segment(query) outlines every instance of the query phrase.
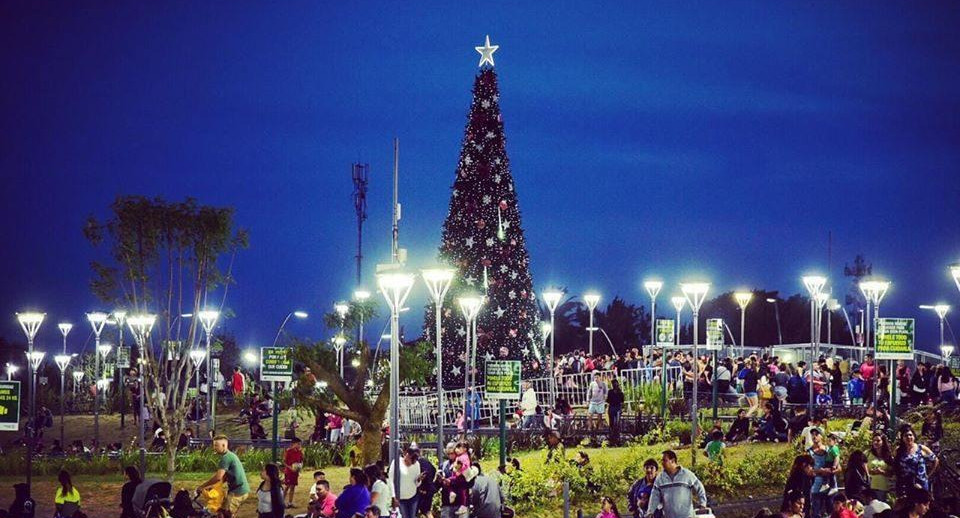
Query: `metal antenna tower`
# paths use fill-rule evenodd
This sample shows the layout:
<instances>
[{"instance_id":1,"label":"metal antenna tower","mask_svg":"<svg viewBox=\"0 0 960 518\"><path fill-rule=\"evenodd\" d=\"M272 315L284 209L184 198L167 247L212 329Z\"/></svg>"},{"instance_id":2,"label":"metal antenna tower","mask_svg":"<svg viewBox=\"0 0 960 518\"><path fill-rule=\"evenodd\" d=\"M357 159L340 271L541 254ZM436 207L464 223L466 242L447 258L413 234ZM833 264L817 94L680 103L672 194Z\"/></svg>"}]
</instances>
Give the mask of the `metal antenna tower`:
<instances>
[{"instance_id":1,"label":"metal antenna tower","mask_svg":"<svg viewBox=\"0 0 960 518\"><path fill-rule=\"evenodd\" d=\"M364 221L367 219L367 208L366 195L368 183L369 164L354 163L352 167L352 178L354 189L352 194L357 218L357 245L356 264L357 268L356 273L356 285L361 286L362 258L362 230Z\"/></svg>"}]
</instances>

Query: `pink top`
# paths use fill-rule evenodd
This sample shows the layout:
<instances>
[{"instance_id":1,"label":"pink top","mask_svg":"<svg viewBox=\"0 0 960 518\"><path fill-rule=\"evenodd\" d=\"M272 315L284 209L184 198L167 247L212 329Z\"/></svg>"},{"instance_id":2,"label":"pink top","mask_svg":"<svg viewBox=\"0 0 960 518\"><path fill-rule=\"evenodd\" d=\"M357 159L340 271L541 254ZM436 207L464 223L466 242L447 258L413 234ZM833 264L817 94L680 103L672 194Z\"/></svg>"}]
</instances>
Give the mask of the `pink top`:
<instances>
[{"instance_id":1,"label":"pink top","mask_svg":"<svg viewBox=\"0 0 960 518\"><path fill-rule=\"evenodd\" d=\"M864 363L860 365L860 371L861 375L864 380L868 380L872 378L874 373L876 369L876 364L872 365L866 364L868 363Z\"/></svg>"},{"instance_id":2,"label":"pink top","mask_svg":"<svg viewBox=\"0 0 960 518\"><path fill-rule=\"evenodd\" d=\"M597 518L617 518L615 514L611 511L603 511L597 515Z\"/></svg>"},{"instance_id":3,"label":"pink top","mask_svg":"<svg viewBox=\"0 0 960 518\"><path fill-rule=\"evenodd\" d=\"M454 474L454 476L462 474L470 467L471 463L469 455L465 452L456 458L461 463L462 467L461 471Z\"/></svg>"}]
</instances>

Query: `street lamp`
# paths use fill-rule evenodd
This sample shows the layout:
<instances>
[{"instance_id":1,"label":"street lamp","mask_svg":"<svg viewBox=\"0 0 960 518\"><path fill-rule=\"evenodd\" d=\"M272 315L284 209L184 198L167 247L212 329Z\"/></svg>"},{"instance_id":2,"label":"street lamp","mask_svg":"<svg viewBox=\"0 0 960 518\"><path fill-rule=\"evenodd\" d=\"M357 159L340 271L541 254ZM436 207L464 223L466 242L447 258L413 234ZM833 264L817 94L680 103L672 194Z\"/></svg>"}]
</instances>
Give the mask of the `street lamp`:
<instances>
[{"instance_id":1,"label":"street lamp","mask_svg":"<svg viewBox=\"0 0 960 518\"><path fill-rule=\"evenodd\" d=\"M444 433L445 405L443 387L442 354L442 303L455 275L455 270L447 268L422 269L422 277L427 286L435 307L436 377L438 404L438 456L442 456L442 452L445 446Z\"/></svg>"},{"instance_id":2,"label":"street lamp","mask_svg":"<svg viewBox=\"0 0 960 518\"><path fill-rule=\"evenodd\" d=\"M138 437L139 441L139 457L141 474L145 475L146 471L145 426L143 409L145 408L145 397L146 387L144 381L144 371L147 367L147 360L144 353L157 317L151 314L141 314L128 317L126 322L132 333L139 350L140 368L138 369L139 397L138 419L139 423Z\"/></svg>"},{"instance_id":3,"label":"street lamp","mask_svg":"<svg viewBox=\"0 0 960 518\"><path fill-rule=\"evenodd\" d=\"M693 311L693 331L694 329L692 352L693 350L693 372L694 372L691 416L692 422L692 431L691 440L693 445L696 446L699 440L698 429L698 388L699 380L698 327L699 311L705 299L707 293L710 287L709 283L697 282L699 283L681 283L680 287L689 304ZM697 447L692 448L692 464L696 465L696 455Z\"/></svg>"},{"instance_id":4,"label":"street lamp","mask_svg":"<svg viewBox=\"0 0 960 518\"><path fill-rule=\"evenodd\" d=\"M284 328L287 323L291 317L295 317L299 319L305 319L309 316L306 312L297 310L291 312L286 316L278 330L273 345L275 347Z\"/></svg>"},{"instance_id":5,"label":"street lamp","mask_svg":"<svg viewBox=\"0 0 960 518\"><path fill-rule=\"evenodd\" d=\"M99 351L100 341L102 331L107 323L109 315L102 312L91 312L86 315L95 335L95 368L93 374L94 382L100 378L100 360L99 355L96 351ZM94 400L94 424L95 444L99 446L99 390L97 390Z\"/></svg>"},{"instance_id":6,"label":"street lamp","mask_svg":"<svg viewBox=\"0 0 960 518\"><path fill-rule=\"evenodd\" d=\"M918 307L921 309L929 309L935 311L939 319L939 336L941 345L945 344L944 327L945 317L951 306L944 304L937 304L935 305L922 305Z\"/></svg>"},{"instance_id":7,"label":"street lamp","mask_svg":"<svg viewBox=\"0 0 960 518\"><path fill-rule=\"evenodd\" d=\"M783 345L782 333L779 313L778 304L778 300L774 298L767 298L766 302L774 305L775 311L775 317L777 325L778 337L778 344Z\"/></svg>"},{"instance_id":8,"label":"street lamp","mask_svg":"<svg viewBox=\"0 0 960 518\"><path fill-rule=\"evenodd\" d=\"M59 323L58 327L63 337L63 354L66 354L67 336L71 330L73 326L71 323Z\"/></svg>"},{"instance_id":9,"label":"street lamp","mask_svg":"<svg viewBox=\"0 0 960 518\"><path fill-rule=\"evenodd\" d=\"M550 353L548 359L551 394L554 403L556 400L556 378L554 373L555 351L555 311L558 306L563 294L560 290L548 289L541 295L547 305L550 312L550 324L551 328L550 341Z\"/></svg>"},{"instance_id":10,"label":"street lamp","mask_svg":"<svg viewBox=\"0 0 960 518\"><path fill-rule=\"evenodd\" d=\"M74 381L73 390L75 398L77 393L77 386L82 380L84 376L84 372L74 369L72 373L72 378L73 376Z\"/></svg>"},{"instance_id":11,"label":"street lamp","mask_svg":"<svg viewBox=\"0 0 960 518\"><path fill-rule=\"evenodd\" d=\"M17 318L20 325L28 340L28 360L33 352L34 339L45 317L45 313L33 312L26 312L24 313L17 313ZM28 450L27 457L27 479L28 497L32 481L32 455L35 448L35 433L31 433L27 441ZM35 419L35 378L31 370L29 383L30 389L30 419ZM28 361L28 366L33 364ZM8 376L11 374L8 369Z\"/></svg>"},{"instance_id":12,"label":"street lamp","mask_svg":"<svg viewBox=\"0 0 960 518\"><path fill-rule=\"evenodd\" d=\"M950 265L950 271L958 290L960 290L960 263L957 263Z\"/></svg>"},{"instance_id":13,"label":"street lamp","mask_svg":"<svg viewBox=\"0 0 960 518\"><path fill-rule=\"evenodd\" d=\"M26 353L27 362L30 369L31 397L31 412L28 423L32 423L28 427L29 435L32 436L28 440L28 446L31 450L28 454L28 487L31 483L32 461L32 452L36 447L36 440L39 426L36 419L35 402L36 398L35 394L38 369L46 353L34 350Z\"/></svg>"},{"instance_id":14,"label":"street lamp","mask_svg":"<svg viewBox=\"0 0 960 518\"><path fill-rule=\"evenodd\" d=\"M361 304L365 303L370 298L371 294L368 290L362 289L358 289L354 291L353 296L354 300ZM363 317L363 310L358 313L358 337L357 344L362 344L364 335L363 328L364 324Z\"/></svg>"},{"instance_id":15,"label":"street lamp","mask_svg":"<svg viewBox=\"0 0 960 518\"><path fill-rule=\"evenodd\" d=\"M378 274L377 278L379 290L384 297L391 311L390 373L390 442L389 447L390 473L399 474L400 470L399 450L400 440L399 417L399 377L400 359L399 314L409 294L414 283L414 275L395 270ZM393 476L394 495L400 495L400 476Z\"/></svg>"},{"instance_id":16,"label":"street lamp","mask_svg":"<svg viewBox=\"0 0 960 518\"><path fill-rule=\"evenodd\" d=\"M196 348L189 351L189 355L194 366L194 374L196 378L195 386L197 392L195 398L195 402L199 402L200 394L200 368L207 356L208 352L203 349ZM199 418L199 410L200 412L199 404L195 404L196 408L195 417Z\"/></svg>"},{"instance_id":17,"label":"street lamp","mask_svg":"<svg viewBox=\"0 0 960 518\"><path fill-rule=\"evenodd\" d=\"M217 385L211 359L211 335L220 315L219 311L213 310L201 310L196 315L205 333L205 337L207 361L208 393L208 403L207 430L208 432L216 429L216 399Z\"/></svg>"},{"instance_id":18,"label":"street lamp","mask_svg":"<svg viewBox=\"0 0 960 518\"><path fill-rule=\"evenodd\" d=\"M589 310L589 325L588 329L589 337L589 355L593 357L593 334L596 329L594 323L594 312L601 298L600 294L592 293L584 294L584 300Z\"/></svg>"},{"instance_id":19,"label":"street lamp","mask_svg":"<svg viewBox=\"0 0 960 518\"><path fill-rule=\"evenodd\" d=\"M940 348L943 358L944 363L949 367L949 357L953 354L954 350L954 345L942 344Z\"/></svg>"},{"instance_id":20,"label":"street lamp","mask_svg":"<svg viewBox=\"0 0 960 518\"><path fill-rule=\"evenodd\" d=\"M814 391L813 366L815 361L816 347L818 340L818 316L819 298L827 281L826 277L815 275L802 276L802 281L810 296L810 345L808 357L808 366L810 370L810 379L808 383L808 415L813 416Z\"/></svg>"},{"instance_id":21,"label":"street lamp","mask_svg":"<svg viewBox=\"0 0 960 518\"><path fill-rule=\"evenodd\" d=\"M65 410L64 405L65 392L64 388L65 382L65 371L69 364L72 357L66 354L62 354L54 356L55 364L59 367L61 375L60 394L61 417L60 422L60 441L61 447L65 447L64 442L64 414ZM65 332L63 336L67 336Z\"/></svg>"},{"instance_id":22,"label":"street lamp","mask_svg":"<svg viewBox=\"0 0 960 518\"><path fill-rule=\"evenodd\" d=\"M753 292L735 292L734 297L741 311L740 343L741 351L741 356L745 356L745 312L746 308L752 299Z\"/></svg>"},{"instance_id":23,"label":"street lamp","mask_svg":"<svg viewBox=\"0 0 960 518\"><path fill-rule=\"evenodd\" d=\"M18 366L8 363L6 365L6 371L8 379L8 381L13 379L12 378L13 374L15 374L18 369Z\"/></svg>"},{"instance_id":24,"label":"street lamp","mask_svg":"<svg viewBox=\"0 0 960 518\"><path fill-rule=\"evenodd\" d=\"M874 354L876 354L877 328L877 319L879 316L880 305L891 284L889 281L876 278L870 278L859 283L860 289L867 301L867 332L869 337L869 332L872 327L873 331L873 344ZM890 399L889 405L891 430L896 430L896 410L895 406L896 398L894 360L888 360L888 368L890 383L889 395ZM871 305L873 308L873 318L872 325L869 319ZM875 394L880 390L878 385ZM869 339L866 343L870 343Z\"/></svg>"},{"instance_id":25,"label":"street lamp","mask_svg":"<svg viewBox=\"0 0 960 518\"><path fill-rule=\"evenodd\" d=\"M547 341L552 333L553 327L549 322L541 321L541 332L543 341L541 351L545 351L547 347ZM540 359L539 352L538 354L538 359Z\"/></svg>"},{"instance_id":26,"label":"street lamp","mask_svg":"<svg viewBox=\"0 0 960 518\"><path fill-rule=\"evenodd\" d=\"M475 367L476 343L475 337L476 333L476 321L480 310L483 304L483 298L477 295L459 297L457 301L466 322L466 337L464 381L464 419L466 424L465 428L472 427L472 423L470 417L474 411L470 406L470 401L471 397L470 390L474 380L473 371Z\"/></svg>"},{"instance_id":27,"label":"street lamp","mask_svg":"<svg viewBox=\"0 0 960 518\"><path fill-rule=\"evenodd\" d=\"M337 361L339 368L340 377L343 378L344 374L344 347L347 341L343 333L345 325L345 320L350 308L346 302L338 302L334 304L335 311L339 317L341 330L339 335L334 338L333 341L337 355Z\"/></svg>"},{"instance_id":28,"label":"street lamp","mask_svg":"<svg viewBox=\"0 0 960 518\"><path fill-rule=\"evenodd\" d=\"M661 389L661 419L665 425L667 410L667 370L668 360L667 356L668 354L667 345L662 346ZM675 309L676 314L675 319L675 333L674 342L679 349L680 343L680 319L682 311L687 302L686 296L675 296L670 297L671 302Z\"/></svg>"},{"instance_id":29,"label":"street lamp","mask_svg":"<svg viewBox=\"0 0 960 518\"><path fill-rule=\"evenodd\" d=\"M651 299L650 325L651 329L650 334L650 355L652 358L652 349L655 344L655 328L656 306L656 298L662 288L663 284L662 281L656 280L649 280L644 282L644 286ZM643 358L647 358L647 354L643 354Z\"/></svg>"},{"instance_id":30,"label":"street lamp","mask_svg":"<svg viewBox=\"0 0 960 518\"><path fill-rule=\"evenodd\" d=\"M120 427L125 429L126 392L123 388L122 379L123 381L123 368L129 368L129 364L125 367L121 367L119 362L124 345L124 328L126 320L127 312L123 310L114 310L113 314L113 320L116 324L118 329L118 354L115 368L117 379L120 380L117 387L121 397ZM128 362L131 355L127 354Z\"/></svg>"}]
</instances>

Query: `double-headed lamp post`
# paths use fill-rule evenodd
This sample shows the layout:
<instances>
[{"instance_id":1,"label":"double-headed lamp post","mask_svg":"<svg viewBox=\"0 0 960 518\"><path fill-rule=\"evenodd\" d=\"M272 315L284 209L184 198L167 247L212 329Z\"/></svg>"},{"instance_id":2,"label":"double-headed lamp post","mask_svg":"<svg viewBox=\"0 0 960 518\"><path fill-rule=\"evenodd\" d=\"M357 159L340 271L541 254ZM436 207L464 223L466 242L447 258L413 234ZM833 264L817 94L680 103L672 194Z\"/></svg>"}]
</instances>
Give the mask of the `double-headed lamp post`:
<instances>
[{"instance_id":1,"label":"double-headed lamp post","mask_svg":"<svg viewBox=\"0 0 960 518\"><path fill-rule=\"evenodd\" d=\"M99 350L101 334L107 323L109 315L107 313L96 311L86 315L95 335L95 367L93 375L95 385L100 378L100 365ZM96 387L96 395L94 399L94 426L95 446L99 447L99 387Z\"/></svg>"},{"instance_id":2,"label":"double-headed lamp post","mask_svg":"<svg viewBox=\"0 0 960 518\"><path fill-rule=\"evenodd\" d=\"M939 320L939 344L944 345L945 343L944 327L945 321L945 317L951 306L944 304L938 304L934 305L922 305L918 307L921 309L935 310Z\"/></svg>"},{"instance_id":3,"label":"double-headed lamp post","mask_svg":"<svg viewBox=\"0 0 960 518\"><path fill-rule=\"evenodd\" d=\"M147 389L145 385L144 370L148 367L145 352L157 316L150 314L131 315L125 320L133 335L138 348L139 367L138 371L139 395L139 408L140 416L138 416L139 426L138 434L139 446L139 457L141 474L146 475L145 420L143 414L145 406L145 394Z\"/></svg>"},{"instance_id":4,"label":"double-headed lamp post","mask_svg":"<svg viewBox=\"0 0 960 518\"><path fill-rule=\"evenodd\" d=\"M442 352L442 304L451 284L456 271L450 268L432 268L422 270L422 277L428 288L429 293L435 305L435 335L436 383L438 403L438 442L437 447L439 459L445 446L444 433L445 405L443 387Z\"/></svg>"},{"instance_id":5,"label":"double-headed lamp post","mask_svg":"<svg viewBox=\"0 0 960 518\"><path fill-rule=\"evenodd\" d=\"M693 385L691 419L692 428L691 441L694 446L699 442L698 418L698 390L699 378L698 329L699 311L710 288L710 283L699 282L697 283L681 283L681 289L693 312L693 343L692 347L693 359ZM696 466L696 454L697 450L695 446L692 450L692 464Z\"/></svg>"},{"instance_id":6,"label":"double-headed lamp post","mask_svg":"<svg viewBox=\"0 0 960 518\"><path fill-rule=\"evenodd\" d=\"M399 410L399 377L400 359L399 314L409 294L414 283L414 275L398 271L390 271L377 275L378 286L391 311L390 375L390 441L389 448L390 472L393 476L394 494L400 495L400 462L399 455L400 447Z\"/></svg>"},{"instance_id":7,"label":"double-headed lamp post","mask_svg":"<svg viewBox=\"0 0 960 518\"><path fill-rule=\"evenodd\" d=\"M479 312L483 304L483 299L480 295L459 296L457 302L466 322L466 343L464 360L465 364L464 375L464 415L465 429L470 429L473 425L471 417L475 410L471 405L471 400L475 400L474 396L470 393L474 379L472 375L475 364L474 360L476 353L475 348L476 322Z\"/></svg>"},{"instance_id":8,"label":"double-headed lamp post","mask_svg":"<svg viewBox=\"0 0 960 518\"><path fill-rule=\"evenodd\" d=\"M60 404L61 408L60 429L60 441L61 447L65 447L64 442L64 432L65 428L64 421L65 405L64 407L65 389L65 372L71 360L71 356L66 353L54 356L55 363L59 367L61 376L60 391Z\"/></svg>"},{"instance_id":9,"label":"double-headed lamp post","mask_svg":"<svg viewBox=\"0 0 960 518\"><path fill-rule=\"evenodd\" d=\"M889 281L877 278L870 278L870 279L859 282L859 286L868 303L868 315L871 306L873 306L873 323L867 322L868 329L873 327L873 347L874 353L876 356L877 325L877 319L879 316L880 305L891 284ZM888 360L888 377L890 381L889 398L890 430L896 430L896 394L895 383L896 377L894 369L895 363L893 360ZM876 394L880 389L878 384L877 389Z\"/></svg>"},{"instance_id":10,"label":"double-headed lamp post","mask_svg":"<svg viewBox=\"0 0 960 518\"><path fill-rule=\"evenodd\" d=\"M28 342L27 360L30 378L29 382L30 388L30 398L28 423L35 421L36 410L35 409L35 374L39 361L34 366L34 340L41 325L45 317L45 313L33 312L17 313L17 318L26 337ZM32 482L32 458L35 447L36 432L28 434L27 440L27 490L29 495ZM8 378L11 372L8 368ZM42 360L42 353L40 353L40 360Z\"/></svg>"},{"instance_id":11,"label":"double-headed lamp post","mask_svg":"<svg viewBox=\"0 0 960 518\"><path fill-rule=\"evenodd\" d=\"M556 379L554 371L555 359L555 337L556 333L555 320L555 312L563 295L561 291L554 289L548 289L543 292L542 296L550 312L550 324L551 328L550 341L550 351L548 360L550 384L552 403L550 404L555 404L557 395L556 392Z\"/></svg>"},{"instance_id":12,"label":"double-headed lamp post","mask_svg":"<svg viewBox=\"0 0 960 518\"><path fill-rule=\"evenodd\" d=\"M662 422L665 426L667 411L667 383L668 351L665 344L662 348L661 405L661 416ZM678 348L680 344L680 319L682 311L686 304L687 300L684 295L672 296L670 300L675 309L675 317L674 342Z\"/></svg>"},{"instance_id":13,"label":"double-headed lamp post","mask_svg":"<svg viewBox=\"0 0 960 518\"><path fill-rule=\"evenodd\" d=\"M200 407L199 403L200 389L200 368L207 356L207 350L196 348L190 350L189 355L194 367L194 375L196 378L195 384L196 390L196 395L194 399L195 403L195 418L199 417Z\"/></svg>"},{"instance_id":14,"label":"double-headed lamp post","mask_svg":"<svg viewBox=\"0 0 960 518\"><path fill-rule=\"evenodd\" d=\"M651 301L650 324L651 328L650 335L649 358L652 358L652 351L655 344L655 332L656 304L656 299L663 286L663 282L658 280L649 280L644 282L644 287L650 297ZM648 358L648 354L644 354L643 357ZM649 367L649 359L647 359L647 367Z\"/></svg>"},{"instance_id":15,"label":"double-headed lamp post","mask_svg":"<svg viewBox=\"0 0 960 518\"><path fill-rule=\"evenodd\" d=\"M337 355L340 378L343 379L344 375L345 345L347 341L343 332L345 327L346 319L350 309L350 305L345 302L338 302L333 306L339 318L340 326L340 334L334 338L334 343Z\"/></svg>"},{"instance_id":16,"label":"double-headed lamp post","mask_svg":"<svg viewBox=\"0 0 960 518\"><path fill-rule=\"evenodd\" d=\"M590 292L584 295L584 300L589 310L589 323L588 332L589 340L588 338L589 355L593 357L593 335L596 328L594 322L594 312L601 298L599 294Z\"/></svg>"},{"instance_id":17,"label":"double-headed lamp post","mask_svg":"<svg viewBox=\"0 0 960 518\"><path fill-rule=\"evenodd\" d=\"M218 310L202 310L197 313L197 317L205 333L205 337L207 361L208 401L207 432L216 430L216 374L214 371L211 359L211 338L212 332L219 318L220 314Z\"/></svg>"},{"instance_id":18,"label":"double-headed lamp post","mask_svg":"<svg viewBox=\"0 0 960 518\"><path fill-rule=\"evenodd\" d=\"M96 381L96 405L99 406L102 399L105 403L106 400L106 394L109 389L109 383L107 382L106 369L106 360L113 348L111 344L100 343L96 348L97 355L103 368Z\"/></svg>"},{"instance_id":19,"label":"double-headed lamp post","mask_svg":"<svg viewBox=\"0 0 960 518\"><path fill-rule=\"evenodd\" d=\"M815 275L802 276L802 281L810 297L810 345L808 357L808 365L810 377L808 384L808 415L813 416L814 396L814 384L813 367L815 362L816 346L819 338L818 333L819 300L827 281L826 277Z\"/></svg>"},{"instance_id":20,"label":"double-headed lamp post","mask_svg":"<svg viewBox=\"0 0 960 518\"><path fill-rule=\"evenodd\" d=\"M753 296L753 292L742 291L734 293L734 297L740 309L741 314L740 337L741 356L745 356L745 311Z\"/></svg>"}]
</instances>

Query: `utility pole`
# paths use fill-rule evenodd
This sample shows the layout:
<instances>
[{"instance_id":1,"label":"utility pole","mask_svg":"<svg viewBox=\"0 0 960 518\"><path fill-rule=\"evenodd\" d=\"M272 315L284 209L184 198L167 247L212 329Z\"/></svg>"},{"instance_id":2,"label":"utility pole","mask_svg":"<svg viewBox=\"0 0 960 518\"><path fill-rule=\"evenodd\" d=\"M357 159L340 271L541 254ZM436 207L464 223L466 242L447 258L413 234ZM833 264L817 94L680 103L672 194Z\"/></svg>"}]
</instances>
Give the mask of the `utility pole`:
<instances>
[{"instance_id":1,"label":"utility pole","mask_svg":"<svg viewBox=\"0 0 960 518\"><path fill-rule=\"evenodd\" d=\"M362 269L362 232L363 224L367 217L366 208L366 195L368 182L369 164L354 163L352 167L352 179L354 187L353 198L357 219L357 224L356 285L361 287L362 279L361 275Z\"/></svg>"},{"instance_id":2,"label":"utility pole","mask_svg":"<svg viewBox=\"0 0 960 518\"><path fill-rule=\"evenodd\" d=\"M398 166L399 138L394 138L394 160L393 183L392 229L392 248L391 259L394 264L399 264L404 262L400 252L398 240L399 236L399 221L402 217L401 212L401 207L398 200Z\"/></svg>"}]
</instances>

